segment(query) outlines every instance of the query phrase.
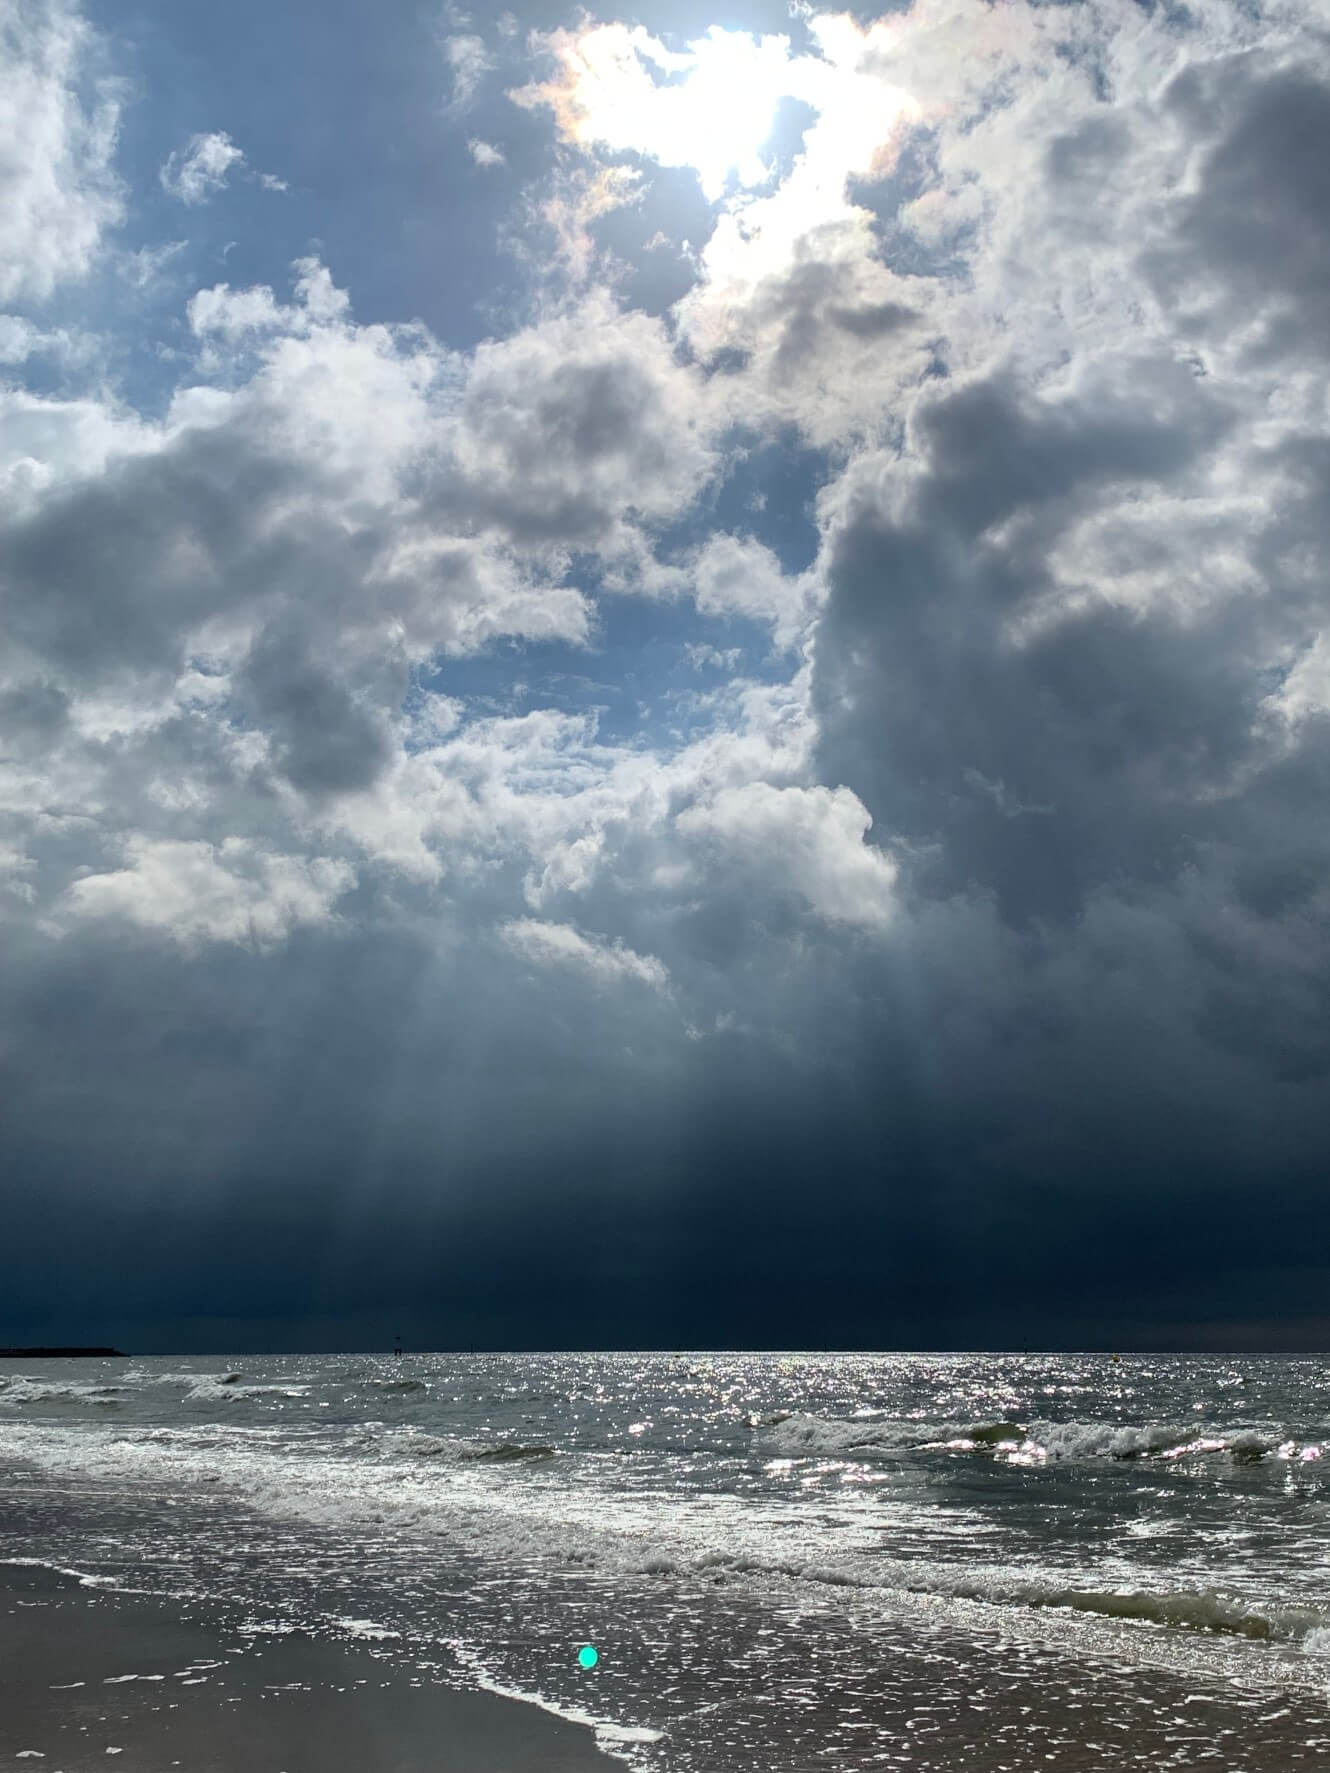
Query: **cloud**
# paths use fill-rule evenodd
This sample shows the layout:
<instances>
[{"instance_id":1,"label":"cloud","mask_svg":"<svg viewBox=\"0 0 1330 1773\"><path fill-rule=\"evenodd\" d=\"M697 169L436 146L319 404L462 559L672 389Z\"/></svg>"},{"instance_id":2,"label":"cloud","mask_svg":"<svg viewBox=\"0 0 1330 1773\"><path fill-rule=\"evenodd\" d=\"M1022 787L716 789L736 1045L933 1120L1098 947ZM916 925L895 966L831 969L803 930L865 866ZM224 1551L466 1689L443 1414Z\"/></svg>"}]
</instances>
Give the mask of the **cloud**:
<instances>
[{"instance_id":1,"label":"cloud","mask_svg":"<svg viewBox=\"0 0 1330 1773\"><path fill-rule=\"evenodd\" d=\"M166 191L188 205L200 205L224 187L231 169L244 163L245 156L225 132L195 133L184 150L175 150L160 169L160 181Z\"/></svg>"},{"instance_id":2,"label":"cloud","mask_svg":"<svg viewBox=\"0 0 1330 1773\"><path fill-rule=\"evenodd\" d=\"M916 430L927 464L903 500L897 483L857 495L836 527L829 571L831 593L818 636L817 674L827 768L841 767L876 815L916 842L941 844L931 859L939 891L968 886L994 891L1013 916L1074 910L1090 886L1121 870L1182 863L1167 826L1187 823L1184 804L1227 794L1232 773L1248 749L1256 674L1245 694L1235 640L1250 625L1224 613L1224 650L1212 655L1197 647L1195 626L1170 611L1129 612L1099 596L1066 609L1045 565L1051 543L1075 513L1138 483L1178 482L1227 429L1204 397L1172 423L1140 424L1139 405L1024 410L1014 391L992 381L949 392L917 408ZM1050 809L1037 823L1007 820L992 796L966 796L962 784L995 781L1013 803ZM1045 609L1043 622L1030 631L1021 620L1031 604Z\"/></svg>"},{"instance_id":3,"label":"cloud","mask_svg":"<svg viewBox=\"0 0 1330 1773\"><path fill-rule=\"evenodd\" d=\"M25 318L0 313L0 363L19 365L34 357L44 356L72 364L80 362L95 350L94 342L88 337L75 335L64 329L43 330Z\"/></svg>"},{"instance_id":4,"label":"cloud","mask_svg":"<svg viewBox=\"0 0 1330 1773\"><path fill-rule=\"evenodd\" d=\"M789 886L829 923L873 928L887 925L893 915L896 868L887 855L863 841L873 821L855 795L848 790L756 783L721 789L710 802L683 810L675 821L681 834L720 851L726 860L750 872L759 892Z\"/></svg>"},{"instance_id":5,"label":"cloud","mask_svg":"<svg viewBox=\"0 0 1330 1773\"><path fill-rule=\"evenodd\" d=\"M235 292L229 285L222 284L196 291L187 304L187 315L191 331L200 339L219 334L230 343L252 334L303 330L312 325L314 317L307 308L285 307L278 303L269 286L256 286Z\"/></svg>"},{"instance_id":6,"label":"cloud","mask_svg":"<svg viewBox=\"0 0 1330 1773\"><path fill-rule=\"evenodd\" d=\"M598 295L574 310L477 349L467 377L456 441L457 480L440 480L437 496L473 524L493 526L520 542L604 546L627 524L668 518L686 508L720 464L714 436L724 416L711 412L703 379L679 362L661 323L642 314L624 313Z\"/></svg>"},{"instance_id":7,"label":"cloud","mask_svg":"<svg viewBox=\"0 0 1330 1773\"><path fill-rule=\"evenodd\" d=\"M247 169L246 156L225 131L194 134L183 149L173 151L159 171L160 182L169 195L190 206L202 205L224 188L233 170ZM264 189L280 192L288 190L286 182L272 174L257 172L252 175Z\"/></svg>"},{"instance_id":8,"label":"cloud","mask_svg":"<svg viewBox=\"0 0 1330 1773\"><path fill-rule=\"evenodd\" d=\"M671 51L643 28L608 22L579 31L559 30L549 35L542 45L558 66L554 79L516 90L509 95L524 108L551 108L562 133L573 141L614 150L632 149L666 165L694 167L709 199L720 197L732 172L746 186L765 183L770 169L761 156L781 96L798 86L788 63L788 39L714 27L680 53Z\"/></svg>"},{"instance_id":9,"label":"cloud","mask_svg":"<svg viewBox=\"0 0 1330 1773\"><path fill-rule=\"evenodd\" d=\"M852 20L821 17L811 24L815 53L791 54L789 38L715 29L680 52L672 52L642 29L615 24L553 33L544 45L558 65L555 78L510 93L519 105L550 108L562 136L592 154L630 150L666 166L692 167L717 214L698 257L698 279L677 310L684 337L704 361L742 357L748 371L735 401L749 423L796 423L821 444L869 426L896 389L919 376L930 345L920 310L933 291L884 264L874 239L871 213L848 196L851 177L884 177L918 108L895 69L899 23L884 21L862 30ZM795 100L813 115L793 164L779 180L763 155L781 100ZM585 199L573 194L571 206L592 221Z\"/></svg>"},{"instance_id":10,"label":"cloud","mask_svg":"<svg viewBox=\"0 0 1330 1773\"><path fill-rule=\"evenodd\" d=\"M491 168L505 164L505 157L502 151L487 141L473 137L468 140L468 150L475 164L482 168Z\"/></svg>"},{"instance_id":11,"label":"cloud","mask_svg":"<svg viewBox=\"0 0 1330 1773\"><path fill-rule=\"evenodd\" d=\"M149 289L159 282L167 265L185 249L187 242L179 240L152 247L145 247L131 253L122 254L119 261L121 273L129 284L140 291Z\"/></svg>"},{"instance_id":12,"label":"cloud","mask_svg":"<svg viewBox=\"0 0 1330 1773\"><path fill-rule=\"evenodd\" d=\"M69 887L65 904L72 919L120 919L187 947L203 942L225 942L264 947L282 940L298 925L327 922L335 902L355 885L355 873L345 861L266 853L242 838L229 838L218 844L132 838L127 842L127 868L86 875Z\"/></svg>"},{"instance_id":13,"label":"cloud","mask_svg":"<svg viewBox=\"0 0 1330 1773\"><path fill-rule=\"evenodd\" d=\"M693 592L699 611L708 615L735 615L771 623L777 644L788 648L798 638L812 612L809 601L812 587L801 577L784 575L774 551L753 539L716 533L701 547L692 566Z\"/></svg>"},{"instance_id":14,"label":"cloud","mask_svg":"<svg viewBox=\"0 0 1330 1773\"><path fill-rule=\"evenodd\" d=\"M500 931L506 943L528 963L540 967L560 967L582 972L600 984L616 984L626 980L641 982L660 992L668 987L668 973L658 958L633 952L622 945L588 937L570 926L525 918L507 922Z\"/></svg>"},{"instance_id":15,"label":"cloud","mask_svg":"<svg viewBox=\"0 0 1330 1773\"><path fill-rule=\"evenodd\" d=\"M1054 1287L1063 1314L1140 1248L1182 1261L1201 1206L1231 1280L1277 1195L1321 1213L1330 870L1326 561L1330 554L1320 143L1330 71L1293 8L1141 13L1128 31L1113 8L924 1L872 24L807 13L795 40L721 32L678 46L605 21L540 41L508 147L523 192L502 223L514 252L461 347L360 286L355 256L303 257L271 281L180 288L142 408L54 343L81 325L14 314L0 333L14 376L0 394L0 861L7 1164L76 1179L90 1151L129 1188L139 1149L125 1131L159 1116L148 1191L195 1167L237 1199L265 1156L286 1195L401 1200L438 1237L467 1206L521 1267L540 1174L596 1221L642 1229L644 1293L711 1292L707 1251L744 1243L755 1279L724 1323L769 1325L791 1273L832 1275L815 1298L880 1337L882 1297L903 1300L900 1335L971 1308L1002 1326L1007 1294ZM90 264L111 206L77 253L29 240L29 294ZM739 66L754 82L717 137L701 140L695 107ZM453 35L454 103L477 103L486 43ZM90 113L73 59L48 110L68 132ZM231 140L197 167L200 196L245 169ZM641 272L664 238L679 276L666 290ZM472 202L509 203L502 180L462 180ZM593 1251L562 1250L577 1277L605 1278Z\"/></svg>"},{"instance_id":16,"label":"cloud","mask_svg":"<svg viewBox=\"0 0 1330 1773\"><path fill-rule=\"evenodd\" d=\"M8 515L12 521L34 514L46 496L64 486L96 475L114 463L152 447L154 429L131 412L118 409L93 396L36 394L18 385L0 389L0 486L4 489ZM19 323L18 340L30 337Z\"/></svg>"},{"instance_id":17,"label":"cloud","mask_svg":"<svg viewBox=\"0 0 1330 1773\"><path fill-rule=\"evenodd\" d=\"M316 795L368 788L385 768L392 748L386 722L378 710L332 669L314 659L304 638L274 625L263 631L252 644L234 683L271 736L275 764L294 788Z\"/></svg>"},{"instance_id":18,"label":"cloud","mask_svg":"<svg viewBox=\"0 0 1330 1773\"><path fill-rule=\"evenodd\" d=\"M252 373L235 388L196 386L182 391L162 425L134 430L110 453L117 427L103 415L107 439L55 497L39 497L0 534L7 620L30 670L53 670L90 688L113 682L157 705L200 649L231 685L232 706L268 736L263 762L303 792L319 795L359 790L385 766L411 667L443 648L472 649L503 633L586 641L587 606L542 542L530 558L518 554L504 525L486 540L460 514L453 525L429 516L428 492L439 463L455 462L463 402L447 356L420 330L357 327L323 267L302 261L293 304L280 304L268 289L200 291L190 305L191 324L208 348L245 351ZM73 419L59 404L34 398L26 403L30 423ZM458 489L465 472L454 464L444 482ZM464 514L459 490L447 502ZM229 744L229 718L217 732Z\"/></svg>"},{"instance_id":19,"label":"cloud","mask_svg":"<svg viewBox=\"0 0 1330 1773\"><path fill-rule=\"evenodd\" d=\"M123 192L112 166L119 121L120 94L113 80L99 73L101 41L74 9L55 0L30 6L7 0L0 8L0 278L0 301L47 300L58 286L86 278L101 251L105 234L123 219Z\"/></svg>"},{"instance_id":20,"label":"cloud","mask_svg":"<svg viewBox=\"0 0 1330 1773\"><path fill-rule=\"evenodd\" d=\"M1199 167L1194 191L1174 203L1172 237L1155 245L1146 259L1157 292L1193 337L1240 333L1246 350L1274 359L1304 353L1310 343L1330 347L1330 325L1320 293L1320 268L1330 244L1330 186L1325 169L1330 142L1330 54L1322 44L1309 54L1301 47L1295 60L1242 57L1181 71L1168 88L1167 103L1198 151Z\"/></svg>"},{"instance_id":21,"label":"cloud","mask_svg":"<svg viewBox=\"0 0 1330 1773\"><path fill-rule=\"evenodd\" d=\"M473 34L460 33L442 37L442 48L451 76L450 108L457 111L465 110L471 104L485 75L494 64L482 38Z\"/></svg>"}]
</instances>

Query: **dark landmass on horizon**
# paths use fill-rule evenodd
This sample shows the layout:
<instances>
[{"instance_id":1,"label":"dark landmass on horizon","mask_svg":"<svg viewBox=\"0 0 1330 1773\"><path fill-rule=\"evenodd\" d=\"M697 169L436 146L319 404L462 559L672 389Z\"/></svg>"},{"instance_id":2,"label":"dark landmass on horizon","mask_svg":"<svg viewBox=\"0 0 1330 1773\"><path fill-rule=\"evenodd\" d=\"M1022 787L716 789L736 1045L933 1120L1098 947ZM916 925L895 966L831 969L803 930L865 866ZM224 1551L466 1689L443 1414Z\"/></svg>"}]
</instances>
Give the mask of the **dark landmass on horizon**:
<instances>
[{"instance_id":1,"label":"dark landmass on horizon","mask_svg":"<svg viewBox=\"0 0 1330 1773\"><path fill-rule=\"evenodd\" d=\"M40 1358L126 1358L120 1350L113 1347L91 1346L23 1346L19 1347L0 1347L0 1358L7 1359Z\"/></svg>"}]
</instances>

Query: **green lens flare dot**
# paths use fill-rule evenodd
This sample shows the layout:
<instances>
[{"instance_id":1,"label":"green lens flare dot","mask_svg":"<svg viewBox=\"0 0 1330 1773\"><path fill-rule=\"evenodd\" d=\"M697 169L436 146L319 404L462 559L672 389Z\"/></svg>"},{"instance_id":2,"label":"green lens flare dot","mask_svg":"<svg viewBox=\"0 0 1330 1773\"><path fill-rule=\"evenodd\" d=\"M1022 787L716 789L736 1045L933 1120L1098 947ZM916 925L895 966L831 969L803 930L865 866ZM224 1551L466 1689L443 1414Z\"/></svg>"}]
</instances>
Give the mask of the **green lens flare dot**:
<instances>
[{"instance_id":1,"label":"green lens flare dot","mask_svg":"<svg viewBox=\"0 0 1330 1773\"><path fill-rule=\"evenodd\" d=\"M578 1663L584 1669L591 1669L598 1663L599 1653L593 1645L585 1645L578 1651Z\"/></svg>"}]
</instances>

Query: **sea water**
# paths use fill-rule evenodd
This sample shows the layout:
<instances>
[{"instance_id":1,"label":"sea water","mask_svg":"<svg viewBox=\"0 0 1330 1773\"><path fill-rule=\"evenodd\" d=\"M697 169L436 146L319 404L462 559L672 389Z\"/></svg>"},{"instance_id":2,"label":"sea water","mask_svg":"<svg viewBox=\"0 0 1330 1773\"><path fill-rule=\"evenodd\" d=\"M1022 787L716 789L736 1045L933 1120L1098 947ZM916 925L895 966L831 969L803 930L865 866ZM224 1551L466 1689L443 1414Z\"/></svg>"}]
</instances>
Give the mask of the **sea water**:
<instances>
[{"instance_id":1,"label":"sea water","mask_svg":"<svg viewBox=\"0 0 1330 1773\"><path fill-rule=\"evenodd\" d=\"M343 1632L455 1679L522 1695L596 1726L601 1745L647 1773L803 1773L803 1769L1107 1767L1330 1768L1330 1367L1319 1359L1110 1355L615 1354L126 1359L0 1364L0 1557L43 1560L94 1580L224 1605L233 1630Z\"/></svg>"}]
</instances>

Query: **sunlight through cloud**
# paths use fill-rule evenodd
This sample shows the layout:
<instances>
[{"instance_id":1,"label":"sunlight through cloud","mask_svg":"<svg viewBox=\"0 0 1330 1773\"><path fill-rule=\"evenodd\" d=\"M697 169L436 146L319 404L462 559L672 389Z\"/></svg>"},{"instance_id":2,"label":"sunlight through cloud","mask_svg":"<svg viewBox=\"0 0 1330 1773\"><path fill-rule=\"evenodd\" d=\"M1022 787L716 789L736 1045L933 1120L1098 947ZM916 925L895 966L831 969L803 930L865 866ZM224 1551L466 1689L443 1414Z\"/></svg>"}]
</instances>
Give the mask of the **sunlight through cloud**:
<instances>
[{"instance_id":1,"label":"sunlight through cloud","mask_svg":"<svg viewBox=\"0 0 1330 1773\"><path fill-rule=\"evenodd\" d=\"M583 145L641 153L665 165L694 167L708 200L723 196L732 173L743 188L762 185L772 172L761 152L769 137L780 99L792 92L789 41L784 35L759 37L714 26L683 53L672 52L642 28L613 23L580 32L556 31L547 41L560 66L554 80L522 89L511 96L527 107L549 104L565 137Z\"/></svg>"}]
</instances>

